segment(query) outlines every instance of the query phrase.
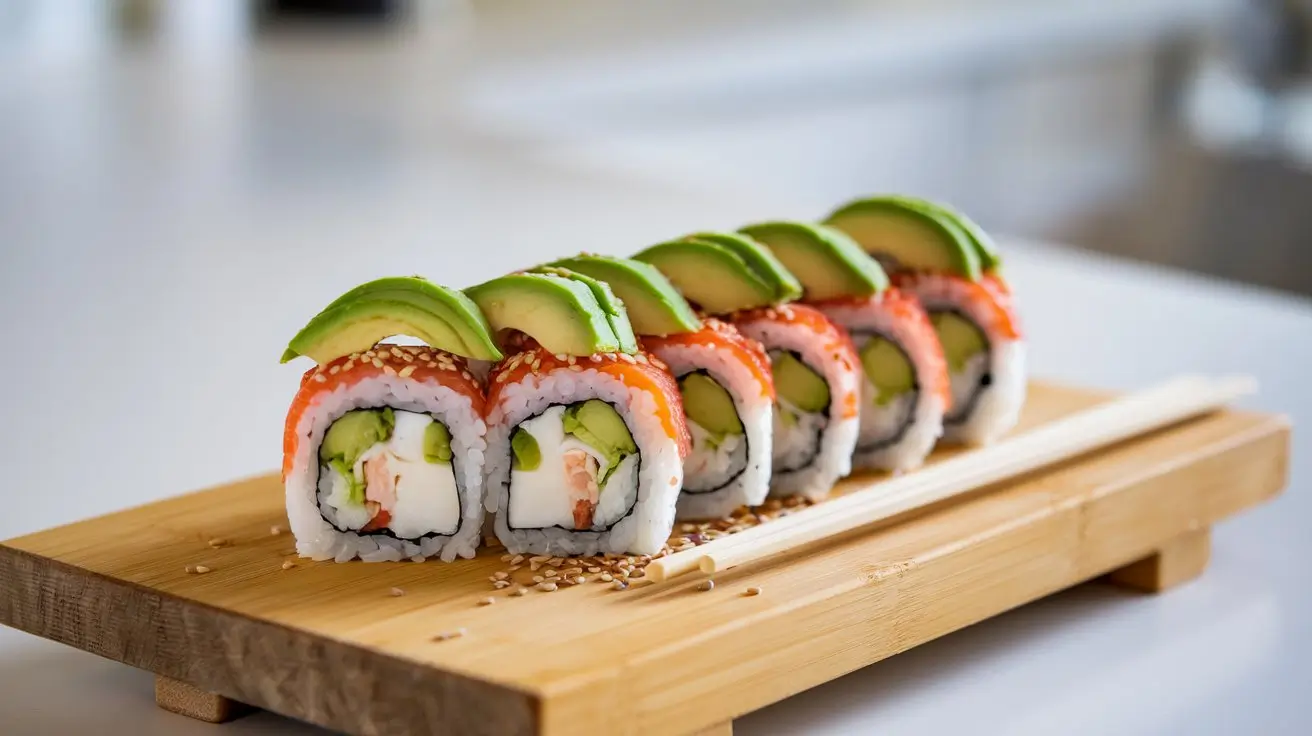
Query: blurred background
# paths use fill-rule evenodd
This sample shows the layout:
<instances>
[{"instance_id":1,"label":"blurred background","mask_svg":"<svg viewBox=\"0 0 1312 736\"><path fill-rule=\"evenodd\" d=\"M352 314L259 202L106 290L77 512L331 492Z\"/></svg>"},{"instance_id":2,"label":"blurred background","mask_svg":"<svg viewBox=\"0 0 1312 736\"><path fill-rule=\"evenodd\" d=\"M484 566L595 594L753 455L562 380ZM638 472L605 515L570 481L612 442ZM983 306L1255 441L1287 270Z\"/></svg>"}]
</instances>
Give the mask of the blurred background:
<instances>
[{"instance_id":1,"label":"blurred background","mask_svg":"<svg viewBox=\"0 0 1312 736\"><path fill-rule=\"evenodd\" d=\"M9 233L3 248L37 247L66 218L95 217L94 209L157 206L243 212L245 197L281 208L289 190L333 209L348 208L374 177L386 177L410 163L476 167L480 155L615 174L687 192L732 192L755 202L781 202L792 216L816 215L857 193L897 190L950 200L998 232L1070 244L1304 294L1312 291L1312 0L643 0L637 1L403 0L0 0L0 215L31 232Z\"/></svg>"}]
</instances>

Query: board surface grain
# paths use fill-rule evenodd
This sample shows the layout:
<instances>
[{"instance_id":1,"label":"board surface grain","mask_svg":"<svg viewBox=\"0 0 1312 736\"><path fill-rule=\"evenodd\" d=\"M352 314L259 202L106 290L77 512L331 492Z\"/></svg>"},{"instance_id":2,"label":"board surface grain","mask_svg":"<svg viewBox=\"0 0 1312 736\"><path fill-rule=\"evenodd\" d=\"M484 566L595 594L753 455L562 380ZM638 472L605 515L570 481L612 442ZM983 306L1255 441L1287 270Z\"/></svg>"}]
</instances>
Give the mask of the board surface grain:
<instances>
[{"instance_id":1,"label":"board surface grain","mask_svg":"<svg viewBox=\"0 0 1312 736\"><path fill-rule=\"evenodd\" d=\"M618 591L599 583L515 598L492 589L487 577L504 567L497 550L458 563L317 563L295 558L291 534L271 534L271 526L286 526L281 487L275 475L237 482L0 543L0 622L247 703L348 733L690 733L706 729L1003 611L1137 562L1121 582L1154 590L1198 572L1205 565L1210 525L1279 493L1287 478L1289 425L1283 417L1221 411L986 490L869 532L850 534L804 552L717 574L713 591L697 591L700 575ZM1100 402L1103 394L1035 383L1021 426L1035 426ZM877 475L845 480L840 493L870 485ZM464 628L460 637L436 642L435 634ZM211 568L205 575L186 572L196 564ZM742 595L749 585L762 588L758 596Z\"/></svg>"}]
</instances>

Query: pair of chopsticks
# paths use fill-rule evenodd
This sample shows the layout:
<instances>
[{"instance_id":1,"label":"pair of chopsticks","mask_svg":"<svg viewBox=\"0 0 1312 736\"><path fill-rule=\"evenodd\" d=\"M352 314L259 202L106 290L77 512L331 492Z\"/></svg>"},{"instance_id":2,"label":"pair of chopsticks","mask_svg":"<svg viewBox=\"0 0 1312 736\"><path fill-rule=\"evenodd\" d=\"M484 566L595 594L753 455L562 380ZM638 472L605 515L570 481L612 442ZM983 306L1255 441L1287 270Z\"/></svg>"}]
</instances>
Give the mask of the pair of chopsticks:
<instances>
[{"instance_id":1,"label":"pair of chopsticks","mask_svg":"<svg viewBox=\"0 0 1312 736\"><path fill-rule=\"evenodd\" d=\"M646 568L647 577L658 582L699 570L712 573L751 563L918 509L1008 478L1015 477L1207 412L1257 391L1256 379L1245 376L1217 378L1185 376L1059 419L986 448L974 450L915 472L873 484L865 489L712 542L653 561Z\"/></svg>"}]
</instances>

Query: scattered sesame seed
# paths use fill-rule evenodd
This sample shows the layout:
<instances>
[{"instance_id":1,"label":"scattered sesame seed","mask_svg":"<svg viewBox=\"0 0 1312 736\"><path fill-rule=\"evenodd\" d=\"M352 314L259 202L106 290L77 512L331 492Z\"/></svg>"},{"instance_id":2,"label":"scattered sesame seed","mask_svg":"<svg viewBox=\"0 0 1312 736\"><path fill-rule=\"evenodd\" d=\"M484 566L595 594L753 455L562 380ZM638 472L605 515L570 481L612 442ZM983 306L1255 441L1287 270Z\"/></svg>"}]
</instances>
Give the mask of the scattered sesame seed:
<instances>
[{"instance_id":1,"label":"scattered sesame seed","mask_svg":"<svg viewBox=\"0 0 1312 736\"><path fill-rule=\"evenodd\" d=\"M760 595L762 591L761 587L754 586L746 588L745 595L750 597Z\"/></svg>"},{"instance_id":2,"label":"scattered sesame seed","mask_svg":"<svg viewBox=\"0 0 1312 736\"><path fill-rule=\"evenodd\" d=\"M397 372L392 366L388 365L383 365L382 369L385 375L392 376L396 376Z\"/></svg>"},{"instance_id":3,"label":"scattered sesame seed","mask_svg":"<svg viewBox=\"0 0 1312 736\"><path fill-rule=\"evenodd\" d=\"M501 555L500 560L503 562L510 562L512 559L512 555L508 554L503 554L505 555Z\"/></svg>"},{"instance_id":4,"label":"scattered sesame seed","mask_svg":"<svg viewBox=\"0 0 1312 736\"><path fill-rule=\"evenodd\" d=\"M587 568L587 572L592 573L597 573L601 571L601 568L596 566L590 566Z\"/></svg>"},{"instance_id":5,"label":"scattered sesame seed","mask_svg":"<svg viewBox=\"0 0 1312 736\"><path fill-rule=\"evenodd\" d=\"M576 584L583 584L587 582L587 577L580 575L573 578L572 581Z\"/></svg>"},{"instance_id":6,"label":"scattered sesame seed","mask_svg":"<svg viewBox=\"0 0 1312 736\"><path fill-rule=\"evenodd\" d=\"M519 564L525 559L523 555L517 553L514 557L509 560L512 564Z\"/></svg>"},{"instance_id":7,"label":"scattered sesame seed","mask_svg":"<svg viewBox=\"0 0 1312 736\"><path fill-rule=\"evenodd\" d=\"M316 373L313 377L313 381L320 383L327 383L327 378L320 373Z\"/></svg>"},{"instance_id":8,"label":"scattered sesame seed","mask_svg":"<svg viewBox=\"0 0 1312 736\"><path fill-rule=\"evenodd\" d=\"M392 346L389 352L394 356L398 358L404 358L405 354L396 346Z\"/></svg>"},{"instance_id":9,"label":"scattered sesame seed","mask_svg":"<svg viewBox=\"0 0 1312 736\"><path fill-rule=\"evenodd\" d=\"M380 359L376 357L371 360L372 365L377 368L380 369L384 368L384 363Z\"/></svg>"},{"instance_id":10,"label":"scattered sesame seed","mask_svg":"<svg viewBox=\"0 0 1312 736\"><path fill-rule=\"evenodd\" d=\"M416 370L416 366L412 365L408 365L400 370L398 373L399 377L406 378L413 374Z\"/></svg>"},{"instance_id":11,"label":"scattered sesame seed","mask_svg":"<svg viewBox=\"0 0 1312 736\"><path fill-rule=\"evenodd\" d=\"M297 566L291 561L289 560L283 562L281 566L282 570L289 570Z\"/></svg>"},{"instance_id":12,"label":"scattered sesame seed","mask_svg":"<svg viewBox=\"0 0 1312 736\"><path fill-rule=\"evenodd\" d=\"M603 573L598 579L602 582L611 582L615 579L611 574L607 573Z\"/></svg>"},{"instance_id":13,"label":"scattered sesame seed","mask_svg":"<svg viewBox=\"0 0 1312 736\"><path fill-rule=\"evenodd\" d=\"M645 576L645 570L642 568L635 568L629 575L630 578L640 578Z\"/></svg>"},{"instance_id":14,"label":"scattered sesame seed","mask_svg":"<svg viewBox=\"0 0 1312 736\"><path fill-rule=\"evenodd\" d=\"M213 538L208 541L208 546L215 548L226 546L230 544L229 540L222 538Z\"/></svg>"},{"instance_id":15,"label":"scattered sesame seed","mask_svg":"<svg viewBox=\"0 0 1312 736\"><path fill-rule=\"evenodd\" d=\"M511 595L518 597L521 597L527 594L528 589L524 587L518 587Z\"/></svg>"},{"instance_id":16,"label":"scattered sesame seed","mask_svg":"<svg viewBox=\"0 0 1312 736\"><path fill-rule=\"evenodd\" d=\"M433 639L433 641L444 641L461 637L466 634L466 630L463 628L459 628L454 630L438 634Z\"/></svg>"},{"instance_id":17,"label":"scattered sesame seed","mask_svg":"<svg viewBox=\"0 0 1312 736\"><path fill-rule=\"evenodd\" d=\"M347 372L351 370L356 366L354 360L348 360L342 367L342 372ZM356 355L352 358L357 358L360 356Z\"/></svg>"},{"instance_id":18,"label":"scattered sesame seed","mask_svg":"<svg viewBox=\"0 0 1312 736\"><path fill-rule=\"evenodd\" d=\"M512 584L508 581L504 580L499 580L493 583L493 587L498 590L503 589L510 586Z\"/></svg>"},{"instance_id":19,"label":"scattered sesame seed","mask_svg":"<svg viewBox=\"0 0 1312 736\"><path fill-rule=\"evenodd\" d=\"M708 579L698 584L697 589L699 591L710 591L714 589L715 585L714 581Z\"/></svg>"},{"instance_id":20,"label":"scattered sesame seed","mask_svg":"<svg viewBox=\"0 0 1312 736\"><path fill-rule=\"evenodd\" d=\"M551 592L556 591L558 587L556 583L550 582L542 582L537 584L537 589L544 592Z\"/></svg>"},{"instance_id":21,"label":"scattered sesame seed","mask_svg":"<svg viewBox=\"0 0 1312 736\"><path fill-rule=\"evenodd\" d=\"M635 364L637 362L633 356L625 353L619 353L618 355L619 359L623 361L631 364Z\"/></svg>"},{"instance_id":22,"label":"scattered sesame seed","mask_svg":"<svg viewBox=\"0 0 1312 736\"><path fill-rule=\"evenodd\" d=\"M389 591L389 595L393 597L400 597L405 595L405 591L398 587L392 587Z\"/></svg>"},{"instance_id":23,"label":"scattered sesame seed","mask_svg":"<svg viewBox=\"0 0 1312 736\"><path fill-rule=\"evenodd\" d=\"M567 576L572 576L580 574L584 571L581 567L569 567L561 570L561 574Z\"/></svg>"},{"instance_id":24,"label":"scattered sesame seed","mask_svg":"<svg viewBox=\"0 0 1312 736\"><path fill-rule=\"evenodd\" d=\"M499 571L494 574L493 579L496 580L504 580L509 577L508 573L503 571Z\"/></svg>"},{"instance_id":25,"label":"scattered sesame seed","mask_svg":"<svg viewBox=\"0 0 1312 736\"><path fill-rule=\"evenodd\" d=\"M275 536L281 535L284 530L280 525L274 525L270 527L270 535Z\"/></svg>"},{"instance_id":26,"label":"scattered sesame seed","mask_svg":"<svg viewBox=\"0 0 1312 736\"><path fill-rule=\"evenodd\" d=\"M478 603L479 606L486 606L491 605L495 603L495 599L491 597L486 597L479 600Z\"/></svg>"},{"instance_id":27,"label":"scattered sesame seed","mask_svg":"<svg viewBox=\"0 0 1312 736\"><path fill-rule=\"evenodd\" d=\"M433 361L429 361L426 363L426 367L431 369L435 369L437 367L437 363Z\"/></svg>"},{"instance_id":28,"label":"scattered sesame seed","mask_svg":"<svg viewBox=\"0 0 1312 736\"><path fill-rule=\"evenodd\" d=\"M626 590L629 586L627 583L621 580L615 580L612 585L612 589L619 591Z\"/></svg>"},{"instance_id":29,"label":"scattered sesame seed","mask_svg":"<svg viewBox=\"0 0 1312 736\"><path fill-rule=\"evenodd\" d=\"M559 574L555 569L547 569L546 572L546 577L550 578L555 577Z\"/></svg>"},{"instance_id":30,"label":"scattered sesame seed","mask_svg":"<svg viewBox=\"0 0 1312 736\"><path fill-rule=\"evenodd\" d=\"M368 359L372 359L376 357L377 353L371 349L363 353L363 357Z\"/></svg>"},{"instance_id":31,"label":"scattered sesame seed","mask_svg":"<svg viewBox=\"0 0 1312 736\"><path fill-rule=\"evenodd\" d=\"M186 573L191 574L195 574L197 568L193 565L187 565L184 569Z\"/></svg>"},{"instance_id":32,"label":"scattered sesame seed","mask_svg":"<svg viewBox=\"0 0 1312 736\"><path fill-rule=\"evenodd\" d=\"M203 565L196 565L188 571L197 574L205 574L211 572L211 568Z\"/></svg>"},{"instance_id":33,"label":"scattered sesame seed","mask_svg":"<svg viewBox=\"0 0 1312 736\"><path fill-rule=\"evenodd\" d=\"M545 577L538 575L531 578L534 583L541 583L545 581Z\"/></svg>"},{"instance_id":34,"label":"scattered sesame seed","mask_svg":"<svg viewBox=\"0 0 1312 736\"><path fill-rule=\"evenodd\" d=\"M338 373L341 369L341 365L334 365L329 368L328 372L330 375L334 375Z\"/></svg>"}]
</instances>

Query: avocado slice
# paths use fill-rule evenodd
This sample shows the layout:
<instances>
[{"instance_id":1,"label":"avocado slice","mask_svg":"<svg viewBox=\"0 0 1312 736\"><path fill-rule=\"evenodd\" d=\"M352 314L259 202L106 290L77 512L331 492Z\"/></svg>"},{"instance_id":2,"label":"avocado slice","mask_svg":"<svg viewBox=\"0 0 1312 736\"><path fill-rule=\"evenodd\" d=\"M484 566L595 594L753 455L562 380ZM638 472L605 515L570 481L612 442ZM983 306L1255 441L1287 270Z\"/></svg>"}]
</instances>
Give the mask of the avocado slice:
<instances>
[{"instance_id":1,"label":"avocado slice","mask_svg":"<svg viewBox=\"0 0 1312 736\"><path fill-rule=\"evenodd\" d=\"M665 275L687 299L711 314L724 314L774 303L775 289L763 280L732 250L716 243L699 240L679 240L654 245L635 255L635 259L652 265Z\"/></svg>"},{"instance_id":2,"label":"avocado slice","mask_svg":"<svg viewBox=\"0 0 1312 736\"><path fill-rule=\"evenodd\" d=\"M772 366L777 394L799 410L809 413L817 413L825 410L830 402L830 392L825 379L805 363L796 354L789 351L782 351L772 356Z\"/></svg>"},{"instance_id":3,"label":"avocado slice","mask_svg":"<svg viewBox=\"0 0 1312 736\"><path fill-rule=\"evenodd\" d=\"M578 280L547 274L517 273L494 279L467 289L466 294L482 309L494 331L519 330L533 338L547 350L555 354L586 355L616 351L621 347L605 309L599 304L590 286Z\"/></svg>"},{"instance_id":4,"label":"avocado slice","mask_svg":"<svg viewBox=\"0 0 1312 736\"><path fill-rule=\"evenodd\" d=\"M746 226L742 231L768 248L801 283L808 300L823 300L844 297L862 297L881 293L888 285L888 278L880 265L846 234L832 227L792 221L775 221Z\"/></svg>"},{"instance_id":5,"label":"avocado slice","mask_svg":"<svg viewBox=\"0 0 1312 736\"><path fill-rule=\"evenodd\" d=\"M954 373L959 372L972 357L988 349L988 341L977 325L954 311L930 311L931 321L940 339L949 368Z\"/></svg>"},{"instance_id":6,"label":"avocado slice","mask_svg":"<svg viewBox=\"0 0 1312 736\"><path fill-rule=\"evenodd\" d=\"M681 377L678 381L687 417L711 434L721 437L728 435L740 435L745 432L732 399L727 390L704 371L696 371Z\"/></svg>"},{"instance_id":7,"label":"avocado slice","mask_svg":"<svg viewBox=\"0 0 1312 736\"><path fill-rule=\"evenodd\" d=\"M319 448L320 461L326 463L333 459L341 460L348 468L352 468L361 455L377 443L389 440L396 422L392 408L386 408L379 410L356 410L347 412L330 425Z\"/></svg>"},{"instance_id":8,"label":"avocado slice","mask_svg":"<svg viewBox=\"0 0 1312 736\"><path fill-rule=\"evenodd\" d=\"M599 470L598 485L604 485L610 474L626 456L637 452L637 447L626 424L615 409L608 403L599 399L591 399L568 406L562 414L562 424L564 432L573 436L606 456L607 465Z\"/></svg>"},{"instance_id":9,"label":"avocado slice","mask_svg":"<svg viewBox=\"0 0 1312 736\"><path fill-rule=\"evenodd\" d=\"M886 268L944 271L977 281L981 272L981 261L971 237L951 218L934 208L922 205L919 201L895 196L882 196L858 200L843 206L828 217L824 223L847 233L867 252L880 258Z\"/></svg>"},{"instance_id":10,"label":"avocado slice","mask_svg":"<svg viewBox=\"0 0 1312 736\"><path fill-rule=\"evenodd\" d=\"M705 241L720 245L736 253L760 279L770 285L774 291L774 304L795 300L802 296L802 286L798 280L770 250L747 235L740 233L714 232L702 232L689 235L685 239Z\"/></svg>"},{"instance_id":11,"label":"avocado slice","mask_svg":"<svg viewBox=\"0 0 1312 736\"><path fill-rule=\"evenodd\" d=\"M584 254L560 260L550 264L606 282L625 305L634 331L639 334L663 336L701 330L701 322L686 301L663 274L652 265L637 260L596 255Z\"/></svg>"},{"instance_id":12,"label":"avocado slice","mask_svg":"<svg viewBox=\"0 0 1312 736\"><path fill-rule=\"evenodd\" d=\"M950 219L967 234L978 256L983 271L988 271L1001 267L1001 256L991 236L969 217L957 210L943 203L908 197L898 197L912 205L935 211Z\"/></svg>"},{"instance_id":13,"label":"avocado slice","mask_svg":"<svg viewBox=\"0 0 1312 736\"><path fill-rule=\"evenodd\" d=\"M442 423L435 419L425 429L423 441L423 451L426 462L433 464L451 464L452 455L450 430Z\"/></svg>"},{"instance_id":14,"label":"avocado slice","mask_svg":"<svg viewBox=\"0 0 1312 736\"><path fill-rule=\"evenodd\" d=\"M345 293L314 317L291 341L280 361L284 363L305 354L321 365L344 355L367 350L384 338L400 334L419 338L434 348L480 360L499 360L501 355L492 340L490 327L477 307L463 293L431 283L420 277L389 277L365 283Z\"/></svg>"},{"instance_id":15,"label":"avocado slice","mask_svg":"<svg viewBox=\"0 0 1312 736\"><path fill-rule=\"evenodd\" d=\"M549 266L534 268L533 272L558 276L575 280L585 284L592 292L594 297L605 313L612 330L619 342L619 351L632 354L638 351L637 339L624 302L619 298L607 283L582 273L559 267Z\"/></svg>"},{"instance_id":16,"label":"avocado slice","mask_svg":"<svg viewBox=\"0 0 1312 736\"><path fill-rule=\"evenodd\" d=\"M906 355L897 345L880 336L874 336L860 349L860 358L867 378L878 391L873 401L881 406L915 387L915 374L913 368Z\"/></svg>"},{"instance_id":17,"label":"avocado slice","mask_svg":"<svg viewBox=\"0 0 1312 736\"><path fill-rule=\"evenodd\" d=\"M539 445L533 435L523 428L516 428L511 438L512 460L512 469L527 471L537 470L541 463L541 454Z\"/></svg>"}]
</instances>

